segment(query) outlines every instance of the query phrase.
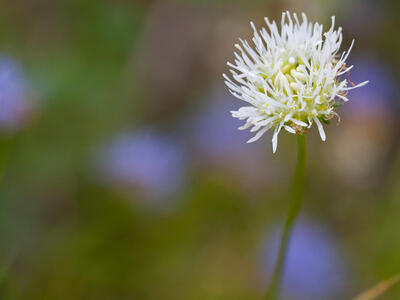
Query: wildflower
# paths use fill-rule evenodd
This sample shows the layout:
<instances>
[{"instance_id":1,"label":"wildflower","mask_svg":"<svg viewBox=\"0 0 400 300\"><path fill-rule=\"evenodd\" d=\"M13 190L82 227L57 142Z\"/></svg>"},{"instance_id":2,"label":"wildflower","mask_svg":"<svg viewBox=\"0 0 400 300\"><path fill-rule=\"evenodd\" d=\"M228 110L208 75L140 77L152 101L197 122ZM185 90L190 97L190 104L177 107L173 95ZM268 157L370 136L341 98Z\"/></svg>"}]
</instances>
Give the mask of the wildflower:
<instances>
[{"instance_id":1,"label":"wildflower","mask_svg":"<svg viewBox=\"0 0 400 300\"><path fill-rule=\"evenodd\" d=\"M22 127L30 118L33 112L35 106L30 92L30 87L18 62L7 56L1 54L0 57L0 132L13 132Z\"/></svg>"},{"instance_id":2,"label":"wildflower","mask_svg":"<svg viewBox=\"0 0 400 300\"><path fill-rule=\"evenodd\" d=\"M132 133L127 133L117 136L111 143L100 149L99 158L100 171L104 172L105 179L116 186L137 188L150 200L158 201L171 196L178 192L182 186L185 172L184 167L184 151L180 143L171 137L151 128Z\"/></svg>"},{"instance_id":3,"label":"wildflower","mask_svg":"<svg viewBox=\"0 0 400 300\"><path fill-rule=\"evenodd\" d=\"M277 151L278 133L283 129L294 134L303 134L315 122L322 140L326 141L326 137L322 123L328 123L334 116L338 116L334 110L344 102L348 101L347 92L352 89L366 85L368 81L355 85L341 77L354 67L346 66L345 62L353 46L354 40L351 44L350 48L339 56L338 52L342 41L342 28L334 29L336 19L332 16L332 24L329 30L324 33L322 24L308 22L306 15L302 13L302 23L295 14L285 12L282 16L280 33L276 23L265 19L269 32L264 28L258 31L251 21L254 32L253 47L246 41L240 39L241 44L234 45L240 52L235 54L235 64L228 62L233 80L224 73L225 82L232 94L236 97L250 104L232 112L232 116L247 122L239 130L251 128L250 132L258 132L247 142L254 142L270 129L274 130L272 140L273 152Z\"/></svg>"},{"instance_id":4,"label":"wildflower","mask_svg":"<svg viewBox=\"0 0 400 300\"><path fill-rule=\"evenodd\" d=\"M292 299L295 294L295 299L305 299L309 300L322 299L340 299L345 288L350 279L351 271L346 262L348 258L345 252L342 252L332 231L328 228L311 220L307 217L299 219L297 226L293 230L287 252L282 281L282 299ZM281 231L278 226L274 226L266 234L262 236L260 248L260 257L258 261L258 268L260 268L260 276L263 281L271 276L275 261L278 254Z\"/></svg>"}]
</instances>

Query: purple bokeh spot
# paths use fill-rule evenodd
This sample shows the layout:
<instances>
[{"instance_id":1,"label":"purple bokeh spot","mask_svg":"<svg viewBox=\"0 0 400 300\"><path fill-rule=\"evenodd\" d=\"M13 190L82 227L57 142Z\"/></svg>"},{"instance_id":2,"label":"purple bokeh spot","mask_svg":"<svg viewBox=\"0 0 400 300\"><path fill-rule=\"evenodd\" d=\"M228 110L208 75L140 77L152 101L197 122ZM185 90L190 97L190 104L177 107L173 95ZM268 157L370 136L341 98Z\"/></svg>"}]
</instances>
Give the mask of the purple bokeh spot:
<instances>
[{"instance_id":1,"label":"purple bokeh spot","mask_svg":"<svg viewBox=\"0 0 400 300\"><path fill-rule=\"evenodd\" d=\"M335 241L330 232L318 225L311 224L301 221L296 224L288 248L286 261L284 269L283 286L284 293L290 295L296 295L298 299L310 300L329 299L336 299L335 294L341 293L347 280L347 272L343 258L340 254ZM262 247L262 269L263 277L270 277L275 264L279 247L281 236L281 230L272 233Z\"/></svg>"},{"instance_id":2,"label":"purple bokeh spot","mask_svg":"<svg viewBox=\"0 0 400 300\"><path fill-rule=\"evenodd\" d=\"M23 123L32 107L32 103L29 102L27 83L21 68L14 60L5 56L0 56L0 128L5 131L13 131L19 128Z\"/></svg>"},{"instance_id":3,"label":"purple bokeh spot","mask_svg":"<svg viewBox=\"0 0 400 300\"><path fill-rule=\"evenodd\" d=\"M395 101L397 101L397 86L390 69L383 62L372 56L363 56L351 60L350 64L355 66L350 72L349 79L356 84L369 80L369 83L365 86L350 91L348 97L350 100L346 105L346 109L355 114L389 114L392 112Z\"/></svg>"},{"instance_id":4,"label":"purple bokeh spot","mask_svg":"<svg viewBox=\"0 0 400 300\"><path fill-rule=\"evenodd\" d=\"M246 144L246 141L250 139L255 133L250 133L249 130L241 131L237 129L245 122L232 117L230 111L238 109L243 103L232 97L226 92L221 92L217 93L213 92L207 100L209 104L205 108L194 120L194 136L196 145L201 152L207 154L217 157L225 157L234 156L257 147L256 144Z\"/></svg>"},{"instance_id":5,"label":"purple bokeh spot","mask_svg":"<svg viewBox=\"0 0 400 300\"><path fill-rule=\"evenodd\" d=\"M147 195L156 197L169 196L177 192L182 185L184 173L184 151L180 144L170 137L162 134L153 130L146 130L131 134L124 134L118 137L108 146L101 151L101 161L102 169L106 178L113 183L119 183L127 185L138 186L145 191Z\"/></svg>"}]
</instances>

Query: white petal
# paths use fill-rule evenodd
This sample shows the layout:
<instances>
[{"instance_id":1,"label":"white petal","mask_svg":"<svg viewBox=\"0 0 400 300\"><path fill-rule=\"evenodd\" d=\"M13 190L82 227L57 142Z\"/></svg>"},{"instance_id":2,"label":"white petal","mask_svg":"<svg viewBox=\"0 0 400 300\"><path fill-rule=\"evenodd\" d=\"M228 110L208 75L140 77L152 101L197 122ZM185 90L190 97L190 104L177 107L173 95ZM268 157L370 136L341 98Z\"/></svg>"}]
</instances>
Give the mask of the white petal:
<instances>
[{"instance_id":1,"label":"white petal","mask_svg":"<svg viewBox=\"0 0 400 300\"><path fill-rule=\"evenodd\" d=\"M296 131L292 128L289 126L285 125L284 127L286 131L287 131L293 134L296 134Z\"/></svg>"},{"instance_id":2,"label":"white petal","mask_svg":"<svg viewBox=\"0 0 400 300\"><path fill-rule=\"evenodd\" d=\"M350 90L364 86L369 83L369 81L365 81L361 83L351 87L344 89L345 90Z\"/></svg>"},{"instance_id":3,"label":"white petal","mask_svg":"<svg viewBox=\"0 0 400 300\"><path fill-rule=\"evenodd\" d=\"M278 135L282 127L282 122L281 125L275 129L272 140L273 153L275 153L277 149L278 137Z\"/></svg>"},{"instance_id":4,"label":"white petal","mask_svg":"<svg viewBox=\"0 0 400 300\"><path fill-rule=\"evenodd\" d=\"M326 136L324 131L323 126L320 121L317 117L314 117L314 119L317 125L319 132L319 133L321 137L322 141L325 141L326 140Z\"/></svg>"},{"instance_id":5,"label":"white petal","mask_svg":"<svg viewBox=\"0 0 400 300\"><path fill-rule=\"evenodd\" d=\"M304 122L296 119L294 119L292 118L291 121L297 125L304 127L306 127L309 125Z\"/></svg>"},{"instance_id":6,"label":"white petal","mask_svg":"<svg viewBox=\"0 0 400 300\"><path fill-rule=\"evenodd\" d=\"M277 145L278 139L277 134L279 133L275 132L274 133L272 140L273 153L275 153L277 149Z\"/></svg>"},{"instance_id":7,"label":"white petal","mask_svg":"<svg viewBox=\"0 0 400 300\"><path fill-rule=\"evenodd\" d=\"M256 141L270 128L266 127L258 131L256 135L254 137L247 141L247 143L251 143Z\"/></svg>"},{"instance_id":8,"label":"white petal","mask_svg":"<svg viewBox=\"0 0 400 300\"><path fill-rule=\"evenodd\" d=\"M252 126L253 124L249 122L248 122L242 126L237 129L241 130L244 130Z\"/></svg>"}]
</instances>

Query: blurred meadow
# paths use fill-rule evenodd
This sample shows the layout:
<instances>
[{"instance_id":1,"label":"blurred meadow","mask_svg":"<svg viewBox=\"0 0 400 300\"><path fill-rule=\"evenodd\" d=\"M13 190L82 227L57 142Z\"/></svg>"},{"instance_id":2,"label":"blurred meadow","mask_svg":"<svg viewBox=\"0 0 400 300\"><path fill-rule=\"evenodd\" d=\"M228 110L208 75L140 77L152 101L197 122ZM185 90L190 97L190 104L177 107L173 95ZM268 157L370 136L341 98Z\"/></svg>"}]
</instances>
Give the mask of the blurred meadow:
<instances>
[{"instance_id":1,"label":"blurred meadow","mask_svg":"<svg viewBox=\"0 0 400 300\"><path fill-rule=\"evenodd\" d=\"M352 39L357 39L348 63L356 65L349 75L353 82L370 81L368 85L351 93L349 102L340 108L341 124L327 127L327 141L322 143L314 127L307 135L308 150L304 206L289 249L283 285L283 300L351 299L379 281L400 273L400 123L399 88L400 72L400 1L326 0L243 1L87 0L15 0L0 2L0 299L55 300L87 299L156 300L259 300L267 288L276 256L279 238L287 208L296 154L296 139L288 134L281 135L277 154L272 154L270 133L254 144L245 144L252 133L235 130L242 124L228 112L242 105L226 89L221 75L227 71L226 61L233 59L234 44L240 38L251 39L250 20L262 27L264 17L279 19L283 11L306 12L310 20L329 25L331 15L335 15L344 33L343 51L349 47ZM379 299L400 300L400 285Z\"/></svg>"}]
</instances>

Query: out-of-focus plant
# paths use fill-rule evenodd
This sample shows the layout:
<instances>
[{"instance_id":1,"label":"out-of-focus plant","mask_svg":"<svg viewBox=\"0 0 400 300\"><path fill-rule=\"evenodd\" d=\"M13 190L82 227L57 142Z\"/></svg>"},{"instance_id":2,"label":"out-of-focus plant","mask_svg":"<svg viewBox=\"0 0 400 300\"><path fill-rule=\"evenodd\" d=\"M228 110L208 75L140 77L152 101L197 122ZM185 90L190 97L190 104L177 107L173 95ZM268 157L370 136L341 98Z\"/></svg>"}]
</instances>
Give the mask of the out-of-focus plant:
<instances>
[{"instance_id":1,"label":"out-of-focus plant","mask_svg":"<svg viewBox=\"0 0 400 300\"><path fill-rule=\"evenodd\" d=\"M400 282L400 275L396 275L396 276L378 283L378 284L374 286L370 289L361 294L352 300L373 300L377 299L381 296L389 289Z\"/></svg>"},{"instance_id":2,"label":"out-of-focus plant","mask_svg":"<svg viewBox=\"0 0 400 300\"><path fill-rule=\"evenodd\" d=\"M30 86L20 65L16 60L4 54L0 55L0 180L1 180L11 144L12 144L12 138L15 132L24 127L31 118L33 114L35 106Z\"/></svg>"}]
</instances>

